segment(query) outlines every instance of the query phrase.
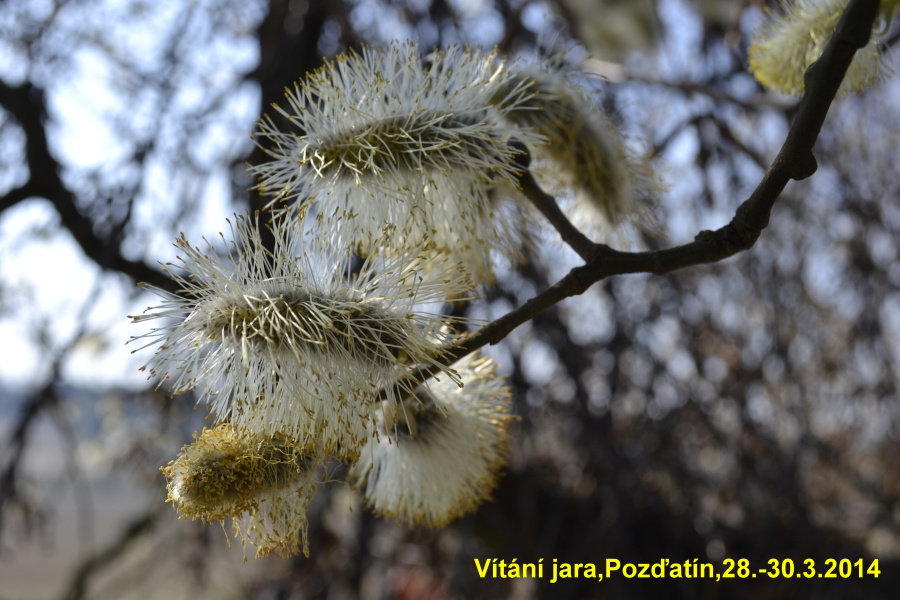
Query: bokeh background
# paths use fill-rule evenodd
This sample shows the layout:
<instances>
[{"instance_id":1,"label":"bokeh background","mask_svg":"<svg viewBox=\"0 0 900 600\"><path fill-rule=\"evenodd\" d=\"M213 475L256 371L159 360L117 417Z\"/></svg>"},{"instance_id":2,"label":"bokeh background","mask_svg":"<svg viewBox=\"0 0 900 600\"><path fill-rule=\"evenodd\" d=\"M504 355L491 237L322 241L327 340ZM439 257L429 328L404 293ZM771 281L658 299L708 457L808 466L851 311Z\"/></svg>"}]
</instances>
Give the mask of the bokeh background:
<instances>
[{"instance_id":1,"label":"bokeh background","mask_svg":"<svg viewBox=\"0 0 900 600\"><path fill-rule=\"evenodd\" d=\"M895 77L835 104L816 148L819 170L810 180L789 185L758 245L734 259L661 277L615 277L539 316L490 349L514 388L511 460L492 502L443 530L413 530L374 518L336 472L310 505L310 558L243 560L220 527L176 520L159 471L205 422L188 394L172 399L137 370L150 355L132 355L128 338L142 332L127 319L155 302L136 282L170 286L158 263L173 259L178 231L195 241L225 229L226 216L260 206L244 167L263 159L249 140L257 118L294 81L340 51L410 37L426 48L456 43L499 48L516 58L563 50L584 67L601 103L652 162L667 186L658 214L665 234L650 245L684 244L700 230L723 226L754 187L784 138L797 101L765 93L746 72L746 48L763 14L762 2L712 0L195 0L5 0L0 9L0 599L239 598L265 599L620 598L894 598L900 586L900 405L900 247L900 85ZM479 579L472 558L601 562L610 557L626 562L750 559L755 569L771 558L814 559L880 560L879 578L629 581ZM467 308L473 317L493 319L523 302L577 264L574 255L549 238L517 269L503 269L487 298ZM889 35L885 53L889 59L897 37Z\"/></svg>"}]
</instances>

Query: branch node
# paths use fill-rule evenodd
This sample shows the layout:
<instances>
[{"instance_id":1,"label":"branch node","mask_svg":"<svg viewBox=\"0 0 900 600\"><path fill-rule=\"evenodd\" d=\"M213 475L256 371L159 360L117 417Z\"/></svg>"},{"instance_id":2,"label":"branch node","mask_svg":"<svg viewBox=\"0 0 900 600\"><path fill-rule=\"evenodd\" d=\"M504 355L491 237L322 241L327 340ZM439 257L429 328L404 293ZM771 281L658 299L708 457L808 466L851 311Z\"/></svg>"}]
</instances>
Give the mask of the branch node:
<instances>
[{"instance_id":1,"label":"branch node","mask_svg":"<svg viewBox=\"0 0 900 600\"><path fill-rule=\"evenodd\" d=\"M702 230L697 233L694 239L695 242L703 244L706 243L710 243L715 237L715 232L708 230Z\"/></svg>"},{"instance_id":2,"label":"branch node","mask_svg":"<svg viewBox=\"0 0 900 600\"><path fill-rule=\"evenodd\" d=\"M797 155L794 172L791 178L799 181L807 178L811 176L816 172L818 167L817 162L812 152L807 152Z\"/></svg>"}]
</instances>

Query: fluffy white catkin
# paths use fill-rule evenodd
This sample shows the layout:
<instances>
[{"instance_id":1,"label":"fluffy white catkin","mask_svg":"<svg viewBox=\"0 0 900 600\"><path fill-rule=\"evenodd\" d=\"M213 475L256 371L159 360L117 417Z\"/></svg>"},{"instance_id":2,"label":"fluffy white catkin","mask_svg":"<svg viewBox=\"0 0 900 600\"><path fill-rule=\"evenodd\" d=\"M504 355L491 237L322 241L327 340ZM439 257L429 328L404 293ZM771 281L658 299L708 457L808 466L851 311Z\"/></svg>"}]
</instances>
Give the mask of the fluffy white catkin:
<instances>
[{"instance_id":1,"label":"fluffy white catkin","mask_svg":"<svg viewBox=\"0 0 900 600\"><path fill-rule=\"evenodd\" d=\"M340 55L286 90L286 106L274 109L289 122L288 129L269 116L262 117L255 140L272 159L250 169L259 176L259 188L294 207L312 211L324 226L340 229L348 239L370 249L386 224L396 227L395 249L430 248L465 264L480 282L491 279L491 252L517 258L521 247L512 236L522 227L510 221L514 215L497 210L491 192L496 184L516 185L518 149L508 143L513 132L502 117L519 106L531 93L526 82L516 78L496 53L486 53L455 47L433 53L425 60L414 43L395 43L383 49L368 48ZM540 137L524 129L514 132L519 141L538 141ZM502 106L495 102L498 93L503 93Z\"/></svg>"},{"instance_id":2,"label":"fluffy white catkin","mask_svg":"<svg viewBox=\"0 0 900 600\"><path fill-rule=\"evenodd\" d=\"M446 316L427 310L446 301L467 299L473 287L464 270L438 257L427 257L414 253L373 255L356 266L338 239L333 245L308 244L282 214L270 224L275 246L270 251L264 246L257 221L239 216L231 228L234 239L229 253L208 244L205 251L193 246L182 236L175 245L182 251L180 270L168 269L181 288L176 294L152 288L164 301L133 321L163 320L164 324L139 337L159 346L149 365L151 376L157 376L177 394L195 388L217 417L270 434L281 431L303 443L315 442L323 454L353 458L368 437L375 396L412 366L435 363L442 343L448 341Z\"/></svg>"},{"instance_id":3,"label":"fluffy white catkin","mask_svg":"<svg viewBox=\"0 0 900 600\"><path fill-rule=\"evenodd\" d=\"M416 391L418 404L406 404L403 411L387 411L381 434L367 443L350 472L351 478L364 492L367 503L376 514L413 525L442 526L459 517L476 509L494 490L508 452L509 391L490 358L470 355L454 365L464 386L460 387L446 379L429 381Z\"/></svg>"}]
</instances>

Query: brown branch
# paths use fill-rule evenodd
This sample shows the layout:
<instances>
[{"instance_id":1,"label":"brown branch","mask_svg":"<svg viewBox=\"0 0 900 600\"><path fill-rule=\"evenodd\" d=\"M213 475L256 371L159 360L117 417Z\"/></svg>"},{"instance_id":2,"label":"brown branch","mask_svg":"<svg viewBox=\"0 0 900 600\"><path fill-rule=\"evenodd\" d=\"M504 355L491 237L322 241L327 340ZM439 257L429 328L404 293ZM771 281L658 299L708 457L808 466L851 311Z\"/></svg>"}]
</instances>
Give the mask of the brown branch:
<instances>
[{"instance_id":1,"label":"brown branch","mask_svg":"<svg viewBox=\"0 0 900 600\"><path fill-rule=\"evenodd\" d=\"M61 166L50 151L45 127L46 107L43 90L29 82L13 88L0 79L0 105L11 113L25 133L26 141L26 160L30 173L29 180L0 199L0 211L30 197L42 197L50 201L59 213L63 227L67 228L84 253L102 269L120 271L138 280L146 281L165 289L171 288L171 280L160 271L140 261L132 261L122 256L119 245L113 240L96 235L93 221L78 210L75 194L66 187L60 175Z\"/></svg>"},{"instance_id":2,"label":"brown branch","mask_svg":"<svg viewBox=\"0 0 900 600\"><path fill-rule=\"evenodd\" d=\"M26 449L41 418L48 412L55 411L61 404L58 388L60 384L62 367L64 361L74 346L85 335L87 324L87 317L102 289L102 281L97 277L92 290L78 312L76 319L79 325L71 339L62 347L54 351L47 342L48 336L43 326L38 339L42 340L44 353L49 355L50 373L42 387L21 403L20 413L6 440L0 440L2 450L0 464L0 534L4 531L8 507L17 505L24 510L26 517L30 517L32 512L39 515L39 509L28 503L27 499L22 498L19 487L20 476ZM74 433L64 425L61 415L55 414L63 436L70 443L75 444ZM70 472L77 467L73 461L69 463Z\"/></svg>"},{"instance_id":3,"label":"brown branch","mask_svg":"<svg viewBox=\"0 0 900 600\"><path fill-rule=\"evenodd\" d=\"M88 558L78 567L73 576L62 597L66 600L80 600L86 596L87 588L91 578L105 567L117 560L131 545L152 528L165 505L161 503L156 503L146 513L132 521L124 530L119 538L112 542L107 547Z\"/></svg>"},{"instance_id":4,"label":"brown branch","mask_svg":"<svg viewBox=\"0 0 900 600\"><path fill-rule=\"evenodd\" d=\"M594 244L590 252L587 248L575 249L593 256L583 265L575 268L554 285L476 332L462 338L456 346L448 349L438 359L441 364L449 365L484 346L497 343L517 327L566 298L581 294L593 284L611 276L634 273L664 274L686 267L718 262L752 247L769 221L771 210L789 180L802 180L812 175L818 167L812 151L833 100L856 51L867 44L879 4L878 0L851 0L831 40L822 55L805 73L805 92L782 149L749 199L740 205L732 222L715 231L701 231L691 243L659 251L630 253L618 251L601 244ZM420 382L424 381L440 372L438 365L418 368L394 388L397 397L403 397Z\"/></svg>"},{"instance_id":5,"label":"brown branch","mask_svg":"<svg viewBox=\"0 0 900 600\"><path fill-rule=\"evenodd\" d=\"M23 500L19 486L20 476L19 471L23 463L23 458L30 438L40 417L49 409L58 406L59 399L54 386L59 365L58 361L54 361L53 367L54 375L47 384L35 392L22 404L20 414L13 429L3 446L4 462L0 471L0 532L4 531L6 520L10 507L17 505L25 509L26 519L38 513L39 509Z\"/></svg>"},{"instance_id":6,"label":"brown branch","mask_svg":"<svg viewBox=\"0 0 900 600\"><path fill-rule=\"evenodd\" d=\"M852 0L848 6L837 27L834 35L820 58L808 68L804 78L805 92L783 147L760 184L751 196L739 209L732 223L742 231L754 236L753 241L767 225L772 207L789 179L801 180L810 176L815 172L817 165L812 150L828 111L856 51L868 43L879 5L878 0Z\"/></svg>"},{"instance_id":7,"label":"brown branch","mask_svg":"<svg viewBox=\"0 0 900 600\"><path fill-rule=\"evenodd\" d=\"M629 72L625 72L620 75L610 75L608 69L599 69L598 74L616 83L633 83L654 86L658 86L681 92L687 95L696 94L705 96L717 103L725 103L734 105L746 111L758 111L761 106L780 110L787 110L793 108L793 101L780 99L771 94L766 95L758 94L750 101L739 98L728 93L720 88L707 84L685 81L676 82L657 79L644 75ZM587 66L592 66L597 70L598 61L589 61Z\"/></svg>"},{"instance_id":8,"label":"brown branch","mask_svg":"<svg viewBox=\"0 0 900 600\"><path fill-rule=\"evenodd\" d=\"M41 196L39 185L35 184L33 180L29 179L26 183L18 187L12 189L0 198L0 213L24 200L33 197Z\"/></svg>"},{"instance_id":9,"label":"brown branch","mask_svg":"<svg viewBox=\"0 0 900 600\"><path fill-rule=\"evenodd\" d=\"M545 217L557 231L565 242L586 262L591 260L596 253L595 244L573 225L559 207L555 198L543 191L533 177L530 171L521 171L519 182L522 192Z\"/></svg>"}]
</instances>

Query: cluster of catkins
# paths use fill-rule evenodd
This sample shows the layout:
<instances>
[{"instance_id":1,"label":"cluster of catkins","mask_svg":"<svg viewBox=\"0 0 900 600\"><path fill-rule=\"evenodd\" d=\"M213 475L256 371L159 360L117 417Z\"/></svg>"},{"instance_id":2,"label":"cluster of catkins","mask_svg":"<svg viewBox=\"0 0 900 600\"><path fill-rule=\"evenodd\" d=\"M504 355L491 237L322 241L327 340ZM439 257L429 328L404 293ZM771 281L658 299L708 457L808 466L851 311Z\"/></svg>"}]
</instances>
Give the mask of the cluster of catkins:
<instances>
[{"instance_id":1,"label":"cluster of catkins","mask_svg":"<svg viewBox=\"0 0 900 600\"><path fill-rule=\"evenodd\" d=\"M473 352L450 366L445 356L465 325L445 314L448 303L475 299L492 280L494 260L518 261L534 215L516 195L517 184L528 161L543 176L542 182L601 227L622 225L643 215L654 185L641 161L630 154L612 122L557 60L511 67L495 53L453 48L423 57L414 43L341 55L286 91L287 106L275 107L288 126L264 116L255 138L272 160L252 167L262 192L273 197L269 212L230 220L231 241L194 247L183 236L177 240L181 262L166 269L181 288L176 294L153 288L164 300L133 320L161 319L165 324L138 338L158 347L148 369L176 394L193 390L208 406L216 425L199 433L165 469L170 499L183 517L234 521L236 532L261 555L308 553L306 510L327 459L347 463L347 481L358 488L376 514L413 525L441 526L472 510L491 495L506 459L509 392L490 359ZM408 376L424 367L437 375L420 382Z\"/></svg>"}]
</instances>

